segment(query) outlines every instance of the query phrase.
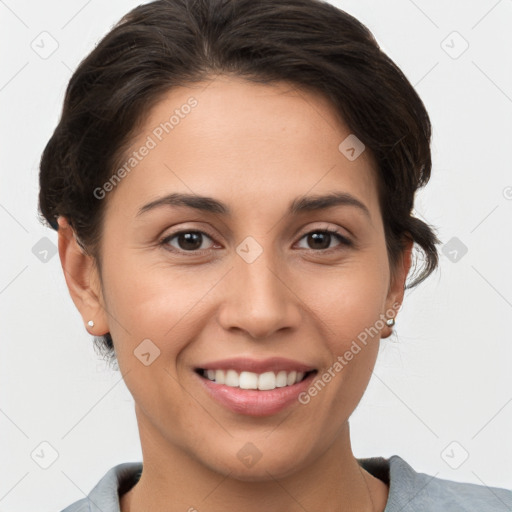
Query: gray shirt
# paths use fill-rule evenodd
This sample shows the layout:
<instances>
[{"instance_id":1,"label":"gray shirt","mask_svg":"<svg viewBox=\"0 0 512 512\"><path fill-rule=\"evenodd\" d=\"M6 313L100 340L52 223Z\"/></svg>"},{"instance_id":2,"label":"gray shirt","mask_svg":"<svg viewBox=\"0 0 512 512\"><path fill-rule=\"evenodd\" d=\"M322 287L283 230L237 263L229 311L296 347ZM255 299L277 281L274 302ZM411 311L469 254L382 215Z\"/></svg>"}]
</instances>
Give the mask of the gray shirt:
<instances>
[{"instance_id":1,"label":"gray shirt","mask_svg":"<svg viewBox=\"0 0 512 512\"><path fill-rule=\"evenodd\" d=\"M390 486L385 512L512 512L512 490L467 483L461 483L434 477L427 474L416 472L407 462L396 454L387 459L380 457L362 458L357 460L364 469ZM100 480L87 497L72 504L60 512L120 512L119 497L133 487L140 477L142 469L142 462L121 463L110 469Z\"/></svg>"}]
</instances>

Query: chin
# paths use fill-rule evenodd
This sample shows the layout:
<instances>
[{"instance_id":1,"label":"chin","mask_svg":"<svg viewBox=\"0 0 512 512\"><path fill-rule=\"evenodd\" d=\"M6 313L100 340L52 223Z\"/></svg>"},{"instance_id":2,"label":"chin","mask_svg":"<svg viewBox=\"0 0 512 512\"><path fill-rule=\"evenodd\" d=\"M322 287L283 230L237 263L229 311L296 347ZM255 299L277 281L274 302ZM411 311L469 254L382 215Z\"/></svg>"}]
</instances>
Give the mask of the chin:
<instances>
[{"instance_id":1,"label":"chin","mask_svg":"<svg viewBox=\"0 0 512 512\"><path fill-rule=\"evenodd\" d=\"M299 471L304 462L302 458L298 461L296 452L285 453L277 454L276 450L270 455L261 454L260 458L251 460L247 458L244 453L236 452L226 460L225 454L220 455L220 460L216 458L216 462L212 463L202 462L212 470L236 480L248 482L266 482L272 479L280 479L285 478Z\"/></svg>"}]
</instances>

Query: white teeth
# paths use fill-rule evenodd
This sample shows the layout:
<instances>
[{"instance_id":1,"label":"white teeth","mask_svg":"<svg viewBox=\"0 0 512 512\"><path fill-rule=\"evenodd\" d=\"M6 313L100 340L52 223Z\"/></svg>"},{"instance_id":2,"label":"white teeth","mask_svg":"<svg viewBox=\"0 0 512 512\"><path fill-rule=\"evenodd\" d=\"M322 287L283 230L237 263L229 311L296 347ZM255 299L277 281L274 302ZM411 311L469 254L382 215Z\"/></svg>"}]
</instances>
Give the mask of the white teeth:
<instances>
[{"instance_id":1,"label":"white teeth","mask_svg":"<svg viewBox=\"0 0 512 512\"><path fill-rule=\"evenodd\" d=\"M276 377L274 373L272 372L266 372L262 374L260 374L258 381L258 389L261 390L270 390L275 389L276 385Z\"/></svg>"},{"instance_id":2,"label":"white teeth","mask_svg":"<svg viewBox=\"0 0 512 512\"><path fill-rule=\"evenodd\" d=\"M288 373L287 378L287 385L291 385L295 383L296 382L297 372L295 371L291 371L293 372Z\"/></svg>"},{"instance_id":3,"label":"white teeth","mask_svg":"<svg viewBox=\"0 0 512 512\"><path fill-rule=\"evenodd\" d=\"M276 387L283 387L287 385L287 375L286 371L280 371L276 376Z\"/></svg>"},{"instance_id":4,"label":"white teeth","mask_svg":"<svg viewBox=\"0 0 512 512\"><path fill-rule=\"evenodd\" d=\"M242 389L255 390L271 390L281 387L290 386L303 380L305 373L294 371L287 372L283 370L276 373L270 371L259 374L246 371L242 371L239 375L236 370L231 369L225 370L213 370L209 369L203 371L203 375L210 380L219 384L223 384L232 387L238 387Z\"/></svg>"},{"instance_id":5,"label":"white teeth","mask_svg":"<svg viewBox=\"0 0 512 512\"><path fill-rule=\"evenodd\" d=\"M257 374L245 371L240 373L239 382L239 387L242 389L258 389L258 378Z\"/></svg>"},{"instance_id":6,"label":"white teeth","mask_svg":"<svg viewBox=\"0 0 512 512\"><path fill-rule=\"evenodd\" d=\"M225 372L222 370L216 370L215 372L215 376L214 380L218 383L220 384L224 384L225 382Z\"/></svg>"},{"instance_id":7,"label":"white teeth","mask_svg":"<svg viewBox=\"0 0 512 512\"><path fill-rule=\"evenodd\" d=\"M239 378L238 373L234 370L227 370L224 384L231 387L239 387Z\"/></svg>"}]
</instances>

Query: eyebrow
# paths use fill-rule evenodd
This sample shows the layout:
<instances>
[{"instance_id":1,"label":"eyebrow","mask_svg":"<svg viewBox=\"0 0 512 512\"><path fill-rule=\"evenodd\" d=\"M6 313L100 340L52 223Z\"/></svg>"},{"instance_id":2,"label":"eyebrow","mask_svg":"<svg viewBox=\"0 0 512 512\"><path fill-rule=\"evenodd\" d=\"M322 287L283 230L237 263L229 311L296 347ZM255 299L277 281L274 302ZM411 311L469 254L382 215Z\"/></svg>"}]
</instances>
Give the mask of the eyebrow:
<instances>
[{"instance_id":1,"label":"eyebrow","mask_svg":"<svg viewBox=\"0 0 512 512\"><path fill-rule=\"evenodd\" d=\"M136 216L157 208L171 206L186 207L205 212L227 216L231 216L232 213L228 205L218 200L211 197L184 193L172 193L148 203L141 207ZM306 196L298 197L291 202L288 209L288 215L295 215L303 212L312 211L318 211L338 206L349 206L354 207L366 215L371 221L371 216L368 208L358 199L349 193L343 192L335 192L323 195Z\"/></svg>"}]
</instances>

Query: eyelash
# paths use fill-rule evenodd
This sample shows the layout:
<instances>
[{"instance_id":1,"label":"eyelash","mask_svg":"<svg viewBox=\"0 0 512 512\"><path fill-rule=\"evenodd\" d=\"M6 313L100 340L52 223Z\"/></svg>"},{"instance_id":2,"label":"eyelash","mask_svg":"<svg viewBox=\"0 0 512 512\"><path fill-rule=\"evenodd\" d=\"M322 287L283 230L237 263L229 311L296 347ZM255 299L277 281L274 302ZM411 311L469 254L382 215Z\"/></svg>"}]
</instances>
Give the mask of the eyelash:
<instances>
[{"instance_id":1,"label":"eyelash","mask_svg":"<svg viewBox=\"0 0 512 512\"><path fill-rule=\"evenodd\" d=\"M169 247L169 241L181 234L190 233L194 233L204 235L209 238L215 243L213 237L203 231L190 229L188 230L181 230L166 236L160 240L159 245L164 247L168 251L186 255L187 256L195 256L202 255L211 250L209 249L187 251ZM338 251L348 247L354 247L354 243L335 229L324 228L326 229L316 229L303 234L299 240L300 240L309 235L314 233L318 233L334 235L340 243L340 245L326 249L305 249L310 251L322 253L330 253L334 251Z\"/></svg>"}]
</instances>

